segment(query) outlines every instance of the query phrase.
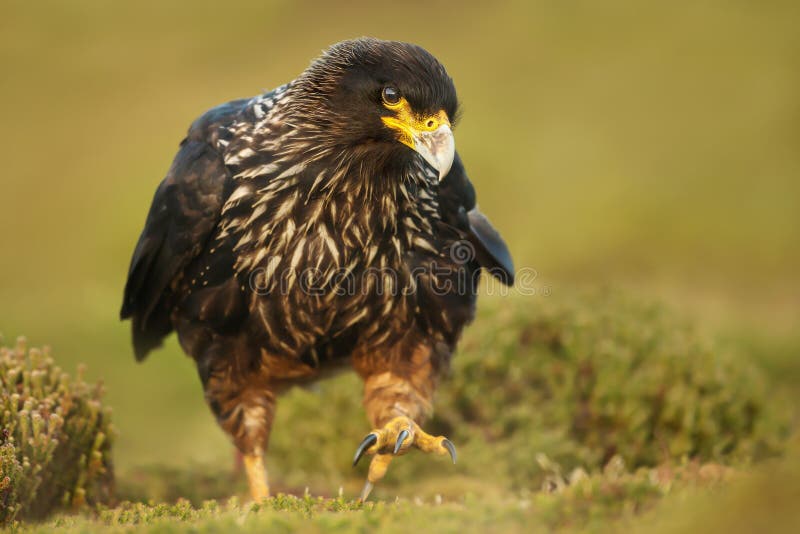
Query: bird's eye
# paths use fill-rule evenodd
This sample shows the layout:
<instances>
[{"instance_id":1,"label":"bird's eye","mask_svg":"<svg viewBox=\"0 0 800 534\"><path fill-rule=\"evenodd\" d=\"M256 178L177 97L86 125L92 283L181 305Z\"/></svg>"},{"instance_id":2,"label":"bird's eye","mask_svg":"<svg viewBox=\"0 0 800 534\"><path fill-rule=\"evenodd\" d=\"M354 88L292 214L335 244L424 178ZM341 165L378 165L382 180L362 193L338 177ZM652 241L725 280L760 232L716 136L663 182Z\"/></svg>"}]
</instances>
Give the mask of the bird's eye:
<instances>
[{"instance_id":1,"label":"bird's eye","mask_svg":"<svg viewBox=\"0 0 800 534\"><path fill-rule=\"evenodd\" d=\"M394 87L390 86L385 86L382 91L382 99L384 103L387 107L391 107L396 106L400 103L401 98L398 90Z\"/></svg>"}]
</instances>

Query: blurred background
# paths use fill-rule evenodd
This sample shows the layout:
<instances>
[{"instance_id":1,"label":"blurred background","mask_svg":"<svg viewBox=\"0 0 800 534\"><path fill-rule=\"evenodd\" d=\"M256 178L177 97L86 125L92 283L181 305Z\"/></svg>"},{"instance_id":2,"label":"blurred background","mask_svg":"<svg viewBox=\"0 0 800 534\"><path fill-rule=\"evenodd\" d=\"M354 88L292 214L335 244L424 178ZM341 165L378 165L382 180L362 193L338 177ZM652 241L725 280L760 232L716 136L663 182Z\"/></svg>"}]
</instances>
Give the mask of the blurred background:
<instances>
[{"instance_id":1,"label":"blurred background","mask_svg":"<svg viewBox=\"0 0 800 534\"><path fill-rule=\"evenodd\" d=\"M173 339L143 365L134 364L128 326L117 319L129 259L152 197L190 123L205 110L227 100L256 94L295 78L322 49L342 39L365 35L416 42L441 59L456 83L465 113L456 131L457 145L478 190L480 205L506 237L518 266L537 269L539 282L555 298L561 290L584 285L616 285L670 302L710 331L750 346L778 373L797 380L800 313L800 3L713 1L668 3L612 2L512 2L461 4L434 1L397 3L229 2L31 2L4 0L0 5L0 243L0 329L7 342L25 334L33 345L51 344L55 356L68 370L85 361L89 378L104 378L118 431L115 456L119 470L157 461L178 467L196 462L231 462L232 449L209 415L192 362L182 354Z\"/></svg>"}]
</instances>

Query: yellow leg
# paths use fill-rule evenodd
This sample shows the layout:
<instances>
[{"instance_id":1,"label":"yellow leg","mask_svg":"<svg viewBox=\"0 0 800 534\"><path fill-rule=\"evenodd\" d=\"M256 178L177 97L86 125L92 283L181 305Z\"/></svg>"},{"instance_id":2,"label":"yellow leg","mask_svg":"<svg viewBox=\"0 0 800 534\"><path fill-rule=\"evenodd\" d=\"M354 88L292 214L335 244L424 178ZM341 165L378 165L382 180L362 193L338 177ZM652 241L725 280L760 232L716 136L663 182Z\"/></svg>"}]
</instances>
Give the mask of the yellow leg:
<instances>
[{"instance_id":1,"label":"yellow leg","mask_svg":"<svg viewBox=\"0 0 800 534\"><path fill-rule=\"evenodd\" d=\"M270 496L269 488L267 478L267 472L264 463L262 451L258 450L253 453L244 455L244 464L248 479L249 487L252 499L257 502L264 500Z\"/></svg>"}]
</instances>

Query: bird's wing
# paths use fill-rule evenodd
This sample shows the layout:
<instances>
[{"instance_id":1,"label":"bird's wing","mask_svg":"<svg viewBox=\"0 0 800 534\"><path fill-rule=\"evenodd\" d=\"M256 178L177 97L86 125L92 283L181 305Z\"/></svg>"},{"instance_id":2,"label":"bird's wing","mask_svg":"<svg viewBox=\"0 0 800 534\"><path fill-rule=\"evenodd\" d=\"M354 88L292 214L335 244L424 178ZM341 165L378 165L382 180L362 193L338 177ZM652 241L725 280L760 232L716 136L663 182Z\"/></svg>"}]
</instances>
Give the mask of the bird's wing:
<instances>
[{"instance_id":1,"label":"bird's wing","mask_svg":"<svg viewBox=\"0 0 800 534\"><path fill-rule=\"evenodd\" d=\"M440 185L440 207L444 221L465 233L475 249L476 259L481 266L506 285L512 285L514 281L514 266L510 252L505 242L484 214L477 209L475 190L467 175L460 157L456 154L451 170Z\"/></svg>"},{"instance_id":2,"label":"bird's wing","mask_svg":"<svg viewBox=\"0 0 800 534\"><path fill-rule=\"evenodd\" d=\"M171 287L179 279L187 265L202 252L219 220L229 176L221 155L214 146L216 133L220 126L231 122L246 101L235 101L210 110L194 123L175 158L168 173L157 189L146 222L135 249L130 266L120 315L122 319L133 318L133 340L137 359L143 359L149 351L160 345L161 341L172 329L169 316L171 309Z\"/></svg>"}]
</instances>

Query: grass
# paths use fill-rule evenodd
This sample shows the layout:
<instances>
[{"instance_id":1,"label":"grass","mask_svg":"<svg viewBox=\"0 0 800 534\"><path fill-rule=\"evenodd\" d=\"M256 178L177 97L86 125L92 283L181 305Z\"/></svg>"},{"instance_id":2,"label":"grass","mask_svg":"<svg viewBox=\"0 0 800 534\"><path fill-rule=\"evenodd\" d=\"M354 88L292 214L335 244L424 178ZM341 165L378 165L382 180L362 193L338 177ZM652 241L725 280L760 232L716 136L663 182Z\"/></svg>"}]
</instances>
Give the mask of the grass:
<instances>
[{"instance_id":1,"label":"grass","mask_svg":"<svg viewBox=\"0 0 800 534\"><path fill-rule=\"evenodd\" d=\"M184 500L174 504L126 504L114 509L98 511L94 517L61 517L44 524L25 526L24 532L50 532L55 526L65 532L103 531L108 532L244 532L268 530L278 532L354 532L359 531L406 532L413 530L444 532L464 531L495 532L595 531L680 532L702 531L712 533L721 532L787 531L800 519L795 505L800 487L800 460L795 456L779 463L763 466L745 475L712 467L692 467L653 477L651 471L617 477L607 474L575 483L567 490L548 493L525 493L492 499L480 499L468 496L456 500L418 499L360 504L341 498L281 495L263 504L244 505L235 499L225 502L208 501L196 507Z\"/></svg>"}]
</instances>

